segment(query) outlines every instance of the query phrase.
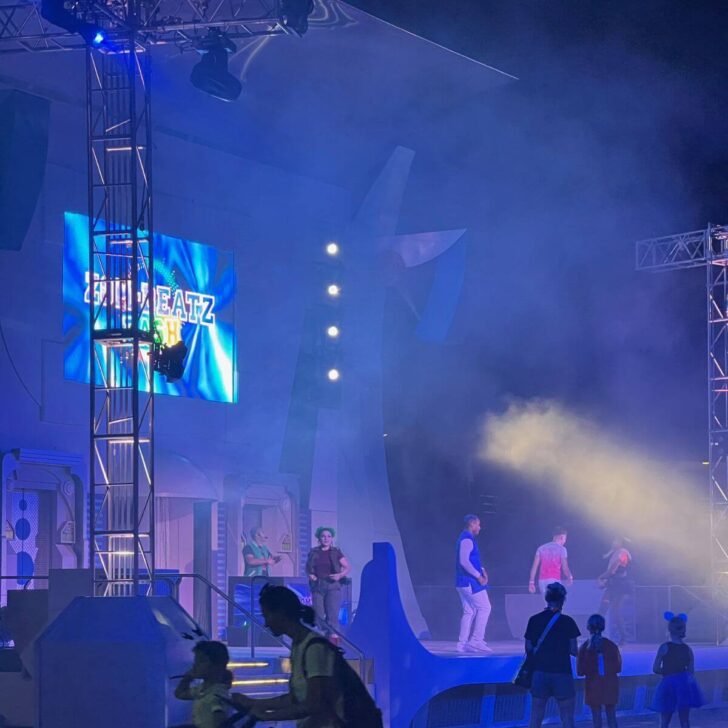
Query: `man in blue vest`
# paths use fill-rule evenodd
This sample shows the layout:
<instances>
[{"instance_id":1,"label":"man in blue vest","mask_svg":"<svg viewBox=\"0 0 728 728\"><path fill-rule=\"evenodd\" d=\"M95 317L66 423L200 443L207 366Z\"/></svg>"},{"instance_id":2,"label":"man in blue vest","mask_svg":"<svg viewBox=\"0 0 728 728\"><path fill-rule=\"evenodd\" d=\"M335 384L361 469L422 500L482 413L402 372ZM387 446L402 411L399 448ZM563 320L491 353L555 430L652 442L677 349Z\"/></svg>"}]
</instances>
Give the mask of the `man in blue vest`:
<instances>
[{"instance_id":1,"label":"man in blue vest","mask_svg":"<svg viewBox=\"0 0 728 728\"><path fill-rule=\"evenodd\" d=\"M457 647L458 652L484 653L493 653L484 640L485 631L491 611L491 606L487 591L488 576L481 563L478 547L475 538L481 530L480 519L475 515L469 514L464 517L465 526L457 541L456 550L456 588L462 603L463 610Z\"/></svg>"}]
</instances>

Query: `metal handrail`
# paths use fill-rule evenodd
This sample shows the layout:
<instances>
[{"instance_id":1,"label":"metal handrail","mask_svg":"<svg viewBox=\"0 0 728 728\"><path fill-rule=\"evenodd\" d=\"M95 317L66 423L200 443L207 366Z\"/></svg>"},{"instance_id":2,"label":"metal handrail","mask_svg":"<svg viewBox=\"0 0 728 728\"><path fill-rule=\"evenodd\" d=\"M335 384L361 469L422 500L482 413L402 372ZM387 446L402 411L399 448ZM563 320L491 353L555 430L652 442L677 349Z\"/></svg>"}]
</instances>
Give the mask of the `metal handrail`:
<instances>
[{"instance_id":1,"label":"metal handrail","mask_svg":"<svg viewBox=\"0 0 728 728\"><path fill-rule=\"evenodd\" d=\"M280 645L288 649L291 647L281 638L272 633L263 622L257 619L257 617L233 598L202 575L194 573L180 573L178 574L170 574L160 578L174 579L188 578L197 579L206 585L210 590L214 592L221 598L238 610L254 625L262 629L274 639ZM255 657L255 643L251 638L251 659Z\"/></svg>"},{"instance_id":2,"label":"metal handrail","mask_svg":"<svg viewBox=\"0 0 728 728\"><path fill-rule=\"evenodd\" d=\"M694 586L668 585L668 600L670 608L672 607L673 596L672 594L673 590L681 590L712 611L718 616L725 617L725 611L714 604L714 599L709 600L699 595L693 590L698 589L711 589L711 586Z\"/></svg>"},{"instance_id":3,"label":"metal handrail","mask_svg":"<svg viewBox=\"0 0 728 728\"><path fill-rule=\"evenodd\" d=\"M324 620L318 620L324 623L327 630L336 635L339 640L356 655L355 659L358 661L359 667L358 672L360 678L364 679L365 675L366 655L363 650L350 640L340 631ZM270 577L259 575L250 577L251 581L251 604L250 611L253 612L254 608L254 585L256 580L270 579ZM254 641L254 632L251 628L251 646ZM285 578L283 577L272 577L273 578Z\"/></svg>"},{"instance_id":4,"label":"metal handrail","mask_svg":"<svg viewBox=\"0 0 728 728\"><path fill-rule=\"evenodd\" d=\"M710 586L693 587L695 586L684 587L680 585L670 585L668 588L668 601L670 610L672 611L673 593L673 589L679 589L692 597L699 604L706 608L715 617L715 643L720 645L726 632L721 631L721 620L724 628L726 623L726 614L725 609L716 604L714 597L708 600L695 593L694 589L710 589L713 591Z\"/></svg>"},{"instance_id":5,"label":"metal handrail","mask_svg":"<svg viewBox=\"0 0 728 728\"><path fill-rule=\"evenodd\" d=\"M23 581L25 582L20 589L9 589L9 591L27 590L31 581L40 580L49 580L49 576L45 575L35 575L31 576L19 575L0 575L0 580L10 580Z\"/></svg>"},{"instance_id":6,"label":"metal handrail","mask_svg":"<svg viewBox=\"0 0 728 728\"><path fill-rule=\"evenodd\" d=\"M356 653L356 659L359 665L358 674L361 679L366 682L365 665L366 667L366 655L363 650L350 640L341 632L327 622L325 622L327 629L334 633L339 639L343 643L354 652Z\"/></svg>"},{"instance_id":7,"label":"metal handrail","mask_svg":"<svg viewBox=\"0 0 728 728\"><path fill-rule=\"evenodd\" d=\"M39 580L48 580L50 576L46 575L33 575L29 576L25 575L0 575L0 580L24 580L28 582L38 579Z\"/></svg>"}]
</instances>

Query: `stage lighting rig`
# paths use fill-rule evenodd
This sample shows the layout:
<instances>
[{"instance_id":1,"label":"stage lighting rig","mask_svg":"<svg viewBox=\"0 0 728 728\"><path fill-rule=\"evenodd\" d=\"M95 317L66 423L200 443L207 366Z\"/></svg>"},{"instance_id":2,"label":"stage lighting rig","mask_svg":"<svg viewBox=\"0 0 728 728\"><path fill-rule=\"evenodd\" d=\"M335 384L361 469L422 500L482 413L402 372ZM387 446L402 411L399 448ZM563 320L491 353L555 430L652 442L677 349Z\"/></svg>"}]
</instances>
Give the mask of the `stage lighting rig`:
<instances>
[{"instance_id":1,"label":"stage lighting rig","mask_svg":"<svg viewBox=\"0 0 728 728\"><path fill-rule=\"evenodd\" d=\"M165 376L168 383L177 381L183 376L185 364L185 359L189 350L183 340L181 340L171 346L155 343L152 356L152 369Z\"/></svg>"},{"instance_id":2,"label":"stage lighting rig","mask_svg":"<svg viewBox=\"0 0 728 728\"><path fill-rule=\"evenodd\" d=\"M314 9L314 4L313 0L281 0L280 5L280 21L282 28L287 32L301 37L308 31L308 18Z\"/></svg>"},{"instance_id":3,"label":"stage lighting rig","mask_svg":"<svg viewBox=\"0 0 728 728\"><path fill-rule=\"evenodd\" d=\"M198 64L193 68L190 79L195 87L214 97L227 102L235 101L242 93L242 86L239 80L228 72L228 58L230 54L236 51L236 45L223 33L216 29L211 29L206 37L198 44L196 49L202 57Z\"/></svg>"},{"instance_id":4,"label":"stage lighting rig","mask_svg":"<svg viewBox=\"0 0 728 728\"><path fill-rule=\"evenodd\" d=\"M69 32L80 35L88 45L98 47L102 45L106 39L106 31L98 25L86 21L78 2L64 2L64 0L41 0L41 16L51 23Z\"/></svg>"}]
</instances>

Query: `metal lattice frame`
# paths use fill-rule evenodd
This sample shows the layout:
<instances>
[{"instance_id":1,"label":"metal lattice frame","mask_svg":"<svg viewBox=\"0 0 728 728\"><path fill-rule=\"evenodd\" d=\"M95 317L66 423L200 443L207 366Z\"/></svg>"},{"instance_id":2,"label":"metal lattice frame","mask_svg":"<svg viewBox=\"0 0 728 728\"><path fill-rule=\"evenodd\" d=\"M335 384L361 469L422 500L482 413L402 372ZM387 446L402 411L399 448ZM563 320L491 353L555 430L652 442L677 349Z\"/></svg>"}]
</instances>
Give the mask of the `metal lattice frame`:
<instances>
[{"instance_id":1,"label":"metal lattice frame","mask_svg":"<svg viewBox=\"0 0 728 728\"><path fill-rule=\"evenodd\" d=\"M232 39L240 39L279 35L289 32L281 22L281 0L148 0L141 2L130 0L99 2L88 0L84 3L83 18L107 29L111 46L118 36L122 38L133 29L137 35L137 41L147 47L155 45L174 45L190 51L213 27ZM80 49L86 47L83 39L76 34L67 32L49 23L40 14L39 5L32 2L7 2L0 0L0 54L26 51L39 52ZM331 0L316 0L314 12L309 19L310 28L328 28L345 26L353 22L342 7Z\"/></svg>"},{"instance_id":2,"label":"metal lattice frame","mask_svg":"<svg viewBox=\"0 0 728 728\"><path fill-rule=\"evenodd\" d=\"M87 83L89 211L89 254L93 295L89 296L91 328L90 366L91 448L91 496L94 507L90 534L92 563L97 572L98 594L139 593L140 581L150 585L149 576L154 573L154 513L152 324L154 320L151 173L151 131L148 52L131 35L118 41L120 53L109 54L87 49Z\"/></svg>"},{"instance_id":3,"label":"metal lattice frame","mask_svg":"<svg viewBox=\"0 0 728 728\"><path fill-rule=\"evenodd\" d=\"M637 242L637 270L660 271L706 266L708 359L707 363L708 385L708 412L710 532L710 557L711 583L720 604L728 603L728 230L721 226L710 226L704 230Z\"/></svg>"}]
</instances>

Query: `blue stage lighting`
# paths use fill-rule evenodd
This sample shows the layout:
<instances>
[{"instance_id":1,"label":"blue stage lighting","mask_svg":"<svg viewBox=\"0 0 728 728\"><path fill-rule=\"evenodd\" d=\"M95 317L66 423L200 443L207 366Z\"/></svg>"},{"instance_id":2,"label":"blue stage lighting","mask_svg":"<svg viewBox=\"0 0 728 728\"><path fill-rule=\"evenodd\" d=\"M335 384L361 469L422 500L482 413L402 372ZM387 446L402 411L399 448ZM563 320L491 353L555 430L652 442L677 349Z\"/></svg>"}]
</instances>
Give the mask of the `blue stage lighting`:
<instances>
[{"instance_id":1,"label":"blue stage lighting","mask_svg":"<svg viewBox=\"0 0 728 728\"><path fill-rule=\"evenodd\" d=\"M78 8L67 9L64 0L41 0L40 13L43 18L53 24L70 32L79 34L87 44L98 47L104 42L106 34L99 26L86 21L82 14L77 14Z\"/></svg>"}]
</instances>

